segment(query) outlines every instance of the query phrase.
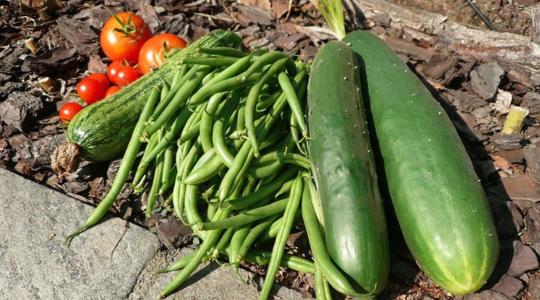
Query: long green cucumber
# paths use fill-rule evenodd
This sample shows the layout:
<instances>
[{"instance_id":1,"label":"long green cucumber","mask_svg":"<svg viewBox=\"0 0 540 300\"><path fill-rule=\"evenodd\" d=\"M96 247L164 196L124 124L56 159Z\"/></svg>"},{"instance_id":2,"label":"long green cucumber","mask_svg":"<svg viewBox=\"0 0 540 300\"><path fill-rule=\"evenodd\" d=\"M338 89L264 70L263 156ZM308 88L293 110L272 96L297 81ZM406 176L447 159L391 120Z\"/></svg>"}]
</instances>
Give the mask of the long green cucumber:
<instances>
[{"instance_id":1,"label":"long green cucumber","mask_svg":"<svg viewBox=\"0 0 540 300\"><path fill-rule=\"evenodd\" d=\"M493 219L484 192L465 149L447 114L422 83L382 40L369 32L356 31L348 34L344 40L361 56L365 67L365 75L369 105L391 198L402 231L408 246L420 266L431 279L450 292L459 295L471 293L482 287L493 270L498 256L499 246Z\"/></svg>"},{"instance_id":2,"label":"long green cucumber","mask_svg":"<svg viewBox=\"0 0 540 300\"><path fill-rule=\"evenodd\" d=\"M314 167L313 173L317 186L325 222L324 232L328 251L337 266L341 269L368 293L374 294L383 290L389 271L389 252L386 222L381 199L379 193L374 158L370 143L363 104L359 90L360 85L357 62L352 49L342 42L332 41L323 46L316 55L312 68L308 88L309 154Z\"/></svg>"},{"instance_id":3,"label":"long green cucumber","mask_svg":"<svg viewBox=\"0 0 540 300\"><path fill-rule=\"evenodd\" d=\"M68 126L67 135L68 141L78 145L84 158L94 161L106 161L119 157L125 149L150 91L152 87L161 83L163 79L170 81L182 62L182 58L199 51L202 47L207 48L217 46L227 46L236 47L241 44L241 39L234 33L222 30L216 30L196 41L186 48L169 57L159 69L148 73L128 87L124 88L112 96L94 104L86 107L78 113Z\"/></svg>"}]
</instances>

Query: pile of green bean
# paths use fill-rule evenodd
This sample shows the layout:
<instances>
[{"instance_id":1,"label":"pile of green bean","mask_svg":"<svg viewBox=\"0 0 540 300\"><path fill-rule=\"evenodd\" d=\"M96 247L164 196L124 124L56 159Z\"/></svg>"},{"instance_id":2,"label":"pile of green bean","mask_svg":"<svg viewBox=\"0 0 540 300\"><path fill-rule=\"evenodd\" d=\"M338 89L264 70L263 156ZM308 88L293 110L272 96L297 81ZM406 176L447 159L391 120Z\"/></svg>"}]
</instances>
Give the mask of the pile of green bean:
<instances>
[{"instance_id":1,"label":"pile of green bean","mask_svg":"<svg viewBox=\"0 0 540 300\"><path fill-rule=\"evenodd\" d=\"M261 299L268 299L279 267L283 266L302 272L315 274L317 298L330 299L329 283L340 292L355 296L354 289L331 261L326 251L321 228L322 219L317 208L316 189L311 179L310 162L306 156L307 127L303 114L309 67L283 53L258 51L250 54L231 48L200 49L198 54L184 59L170 83L164 80L162 85L153 88L136 126L110 191L80 229L66 239L68 243L77 235L98 223L110 208L132 174L131 184L135 193L147 192L146 216L150 217L158 208L168 208L201 239L202 243L195 253L185 256L161 272L180 271L174 280L164 288L160 297L165 297L179 288L202 262L225 257L233 267L238 268L241 260L269 266L261 293ZM317 262L284 253L287 240L296 218L302 218L306 227L313 255ZM260 250L258 246L273 241L272 251Z\"/></svg>"}]
</instances>

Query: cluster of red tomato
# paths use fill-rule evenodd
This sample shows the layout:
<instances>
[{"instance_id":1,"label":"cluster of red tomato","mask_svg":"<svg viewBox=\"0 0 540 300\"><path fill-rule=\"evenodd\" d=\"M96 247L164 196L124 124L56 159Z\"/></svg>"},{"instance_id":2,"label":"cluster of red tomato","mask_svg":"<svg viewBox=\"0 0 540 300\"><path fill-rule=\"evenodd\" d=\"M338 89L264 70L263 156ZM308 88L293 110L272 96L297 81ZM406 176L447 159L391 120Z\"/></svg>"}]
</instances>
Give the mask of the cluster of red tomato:
<instances>
[{"instance_id":1,"label":"cluster of red tomato","mask_svg":"<svg viewBox=\"0 0 540 300\"><path fill-rule=\"evenodd\" d=\"M176 35L164 33L153 36L148 26L141 17L129 12L121 12L110 17L105 23L100 34L100 45L107 57L112 61L107 68L107 73L94 73L81 80L77 85L77 93L87 106L115 93L125 86L136 80L142 75L161 65L164 61L167 51L174 48L182 48L186 47L186 41ZM59 109L60 120L69 121L83 108L78 102L68 102Z\"/></svg>"}]
</instances>

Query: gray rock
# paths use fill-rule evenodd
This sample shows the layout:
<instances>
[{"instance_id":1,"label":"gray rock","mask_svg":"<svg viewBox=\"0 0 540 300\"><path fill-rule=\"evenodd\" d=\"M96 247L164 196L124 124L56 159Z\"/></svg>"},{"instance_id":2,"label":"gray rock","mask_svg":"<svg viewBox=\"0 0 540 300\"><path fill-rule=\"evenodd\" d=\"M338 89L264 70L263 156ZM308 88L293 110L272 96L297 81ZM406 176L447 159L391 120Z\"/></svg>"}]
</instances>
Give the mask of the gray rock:
<instances>
[{"instance_id":1,"label":"gray rock","mask_svg":"<svg viewBox=\"0 0 540 300\"><path fill-rule=\"evenodd\" d=\"M522 281L516 278L509 276L503 276L499 282L492 288L493 291L501 293L509 297L513 297L517 295L524 287L524 285Z\"/></svg>"},{"instance_id":2,"label":"gray rock","mask_svg":"<svg viewBox=\"0 0 540 300\"><path fill-rule=\"evenodd\" d=\"M519 276L527 271L535 269L539 267L538 259L534 251L529 247L525 245L519 241L515 241L513 246L514 248L514 254L511 263L507 272L508 275L513 276Z\"/></svg>"},{"instance_id":3,"label":"gray rock","mask_svg":"<svg viewBox=\"0 0 540 300\"><path fill-rule=\"evenodd\" d=\"M91 212L93 208L50 189L27 180L11 172L0 169L0 261L0 299L125 299L132 289L140 272L158 249L159 245L157 238L149 232L135 225L126 226L126 222L118 218L112 218L87 231L75 239L69 249L64 244L64 238L82 224Z\"/></svg>"},{"instance_id":4,"label":"gray rock","mask_svg":"<svg viewBox=\"0 0 540 300\"><path fill-rule=\"evenodd\" d=\"M497 92L498 87L501 81L502 76L506 73L504 71L496 62L491 62L482 64L474 69L470 74L471 82L472 89L479 95L485 99L488 100L493 98Z\"/></svg>"},{"instance_id":5,"label":"gray rock","mask_svg":"<svg viewBox=\"0 0 540 300\"><path fill-rule=\"evenodd\" d=\"M507 300L511 299L504 295L499 293L487 290L479 293L474 294L463 297L463 300Z\"/></svg>"},{"instance_id":6,"label":"gray rock","mask_svg":"<svg viewBox=\"0 0 540 300\"><path fill-rule=\"evenodd\" d=\"M523 138L520 134L496 134L492 136L491 141L492 143L502 150L513 150L523 148L522 142Z\"/></svg>"},{"instance_id":7,"label":"gray rock","mask_svg":"<svg viewBox=\"0 0 540 300\"><path fill-rule=\"evenodd\" d=\"M523 96L523 100L520 106L529 109L529 114L531 115L535 115L540 114L540 94L532 92L528 92Z\"/></svg>"},{"instance_id":8,"label":"gray rock","mask_svg":"<svg viewBox=\"0 0 540 300\"><path fill-rule=\"evenodd\" d=\"M182 288L168 298L172 300L197 299L213 300L230 299L258 299L262 280L257 280L253 274L242 269L239 270L240 277L247 280L247 283L243 282L231 267L214 263L205 264L192 274L192 277L184 284ZM172 252L160 252L145 268L142 272L136 285L129 297L130 300L141 299L156 299L163 288L176 276L177 272L173 272L162 274L156 274L157 271L171 264L184 255L189 254L192 250L184 248L180 251ZM300 293L282 286L274 285L274 294L276 299L303 299Z\"/></svg>"},{"instance_id":9,"label":"gray rock","mask_svg":"<svg viewBox=\"0 0 540 300\"><path fill-rule=\"evenodd\" d=\"M529 173L535 182L535 183L540 184L540 148L533 148L529 147L525 149L524 150L524 157L527 163L527 168L529 172Z\"/></svg>"}]
</instances>

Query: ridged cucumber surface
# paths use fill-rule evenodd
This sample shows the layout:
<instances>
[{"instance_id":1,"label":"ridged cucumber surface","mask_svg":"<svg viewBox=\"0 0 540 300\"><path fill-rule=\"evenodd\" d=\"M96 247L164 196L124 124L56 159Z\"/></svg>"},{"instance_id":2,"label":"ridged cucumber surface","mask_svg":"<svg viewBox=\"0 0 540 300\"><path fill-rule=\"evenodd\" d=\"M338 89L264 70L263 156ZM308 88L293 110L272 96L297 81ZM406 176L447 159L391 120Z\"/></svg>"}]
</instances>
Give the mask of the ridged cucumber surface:
<instances>
[{"instance_id":1,"label":"ridged cucumber surface","mask_svg":"<svg viewBox=\"0 0 540 300\"><path fill-rule=\"evenodd\" d=\"M178 68L182 58L196 51L201 47L229 46L236 47L240 45L241 40L235 33L222 30L216 30L196 41L186 48L174 54L158 69L145 75L129 86L122 89L111 97L86 107L78 113L68 126L67 135L68 141L79 145L84 158L93 161L108 161L119 157L125 149L144 105L153 86L161 84L163 79L170 81L174 73Z\"/></svg>"},{"instance_id":2,"label":"ridged cucumber surface","mask_svg":"<svg viewBox=\"0 0 540 300\"><path fill-rule=\"evenodd\" d=\"M498 258L499 246L493 219L485 194L468 155L453 125L444 110L418 78L382 40L368 32L356 31L348 34L344 40L363 60L369 105L373 120L373 125L378 143L393 205L406 243L420 266L431 279L450 292L457 295L472 293L483 286L492 272Z\"/></svg>"},{"instance_id":3,"label":"ridged cucumber surface","mask_svg":"<svg viewBox=\"0 0 540 300\"><path fill-rule=\"evenodd\" d=\"M342 42L332 41L323 46L317 54L312 67L308 88L309 155L314 167L314 174L324 217L324 231L327 249L335 264L367 292L375 294L383 289L389 273L389 253L386 221L378 188L374 157L369 137L363 102L361 98L358 65L352 49Z\"/></svg>"}]
</instances>

